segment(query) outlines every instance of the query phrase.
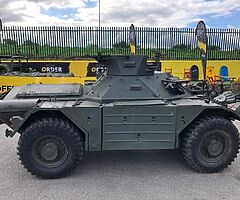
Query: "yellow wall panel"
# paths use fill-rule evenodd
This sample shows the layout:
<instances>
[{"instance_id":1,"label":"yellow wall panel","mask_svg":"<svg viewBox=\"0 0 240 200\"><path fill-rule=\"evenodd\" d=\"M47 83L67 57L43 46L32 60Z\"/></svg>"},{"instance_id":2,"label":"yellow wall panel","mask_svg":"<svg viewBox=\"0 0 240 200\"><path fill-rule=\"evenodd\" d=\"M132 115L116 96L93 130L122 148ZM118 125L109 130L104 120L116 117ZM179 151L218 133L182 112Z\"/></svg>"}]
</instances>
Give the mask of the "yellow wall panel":
<instances>
[{"instance_id":1,"label":"yellow wall panel","mask_svg":"<svg viewBox=\"0 0 240 200\"><path fill-rule=\"evenodd\" d=\"M18 86L28 84L54 84L75 83L79 83L84 84L85 81L91 81L95 80L95 77L87 77L87 70L89 62L96 63L96 61L92 60L69 61L65 60L64 61L60 60L44 60L43 62L70 62L70 72L74 74L74 77L28 77L6 76L0 76L0 93L4 92L8 90L14 86ZM162 65L162 71L164 72L167 70L171 69L173 75L178 77L183 80L184 76L184 69L188 70L194 65L198 66L199 70L199 79L203 79L203 74L201 62L200 60L191 61L175 60L165 60L161 61ZM221 66L227 66L229 73L229 77L235 77L236 79L240 78L240 60L216 60L214 61L208 61L207 66L210 66L214 68L214 72L215 76L220 76L220 70ZM39 61L28 61L31 62L41 62Z\"/></svg>"}]
</instances>

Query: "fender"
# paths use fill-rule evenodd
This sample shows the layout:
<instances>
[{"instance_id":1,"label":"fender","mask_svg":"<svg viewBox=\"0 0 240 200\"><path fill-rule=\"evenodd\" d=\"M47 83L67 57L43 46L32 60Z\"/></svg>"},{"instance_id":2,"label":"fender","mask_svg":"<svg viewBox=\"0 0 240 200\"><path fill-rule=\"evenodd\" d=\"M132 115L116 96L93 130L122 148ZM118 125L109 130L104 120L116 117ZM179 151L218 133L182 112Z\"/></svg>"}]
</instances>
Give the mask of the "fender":
<instances>
[{"instance_id":1,"label":"fender","mask_svg":"<svg viewBox=\"0 0 240 200\"><path fill-rule=\"evenodd\" d=\"M216 106L198 106L192 107L191 105L191 108L182 106L178 107L179 111L178 109L177 113L181 113L181 115L176 117L176 144L176 148L178 147L179 143L179 135L185 131L194 121L196 121L202 116L218 115L230 120L239 120L240 122L240 106L235 110L227 108L227 107L220 106L216 104ZM188 111L190 110L191 112Z\"/></svg>"},{"instance_id":2,"label":"fender","mask_svg":"<svg viewBox=\"0 0 240 200\"><path fill-rule=\"evenodd\" d=\"M39 118L48 116L64 118L68 120L76 126L84 135L85 150L100 150L101 146L101 131L100 133L101 127L101 122L100 118L101 114L101 110L97 110L97 112L95 108L94 117L96 118L92 120L92 124L91 122L90 124L88 120L89 112L85 112L84 108L80 108L75 111L74 114L77 113L79 114L75 115L71 115L72 111L72 108L56 108L52 107L54 108L35 108L31 110L23 117L18 116L14 116L11 121L12 123L11 128L14 130L6 130L6 136L9 137L7 136L13 137L18 131L21 135L21 133L28 124ZM90 138L93 141L99 141L99 143L97 142L92 142L90 146L89 143ZM100 130L98 131L96 133L96 130ZM96 122L98 121L99 123ZM91 133L91 138L90 136Z\"/></svg>"},{"instance_id":3,"label":"fender","mask_svg":"<svg viewBox=\"0 0 240 200\"><path fill-rule=\"evenodd\" d=\"M29 111L25 116L24 118L18 116L14 116L12 119L12 124L11 128L13 129L14 133L18 132L18 131L23 129L26 125L28 121L29 122L31 118L35 118L35 116L41 114L49 112L49 110L43 109L36 109ZM74 124L82 131L87 134L87 131L82 127L78 125L80 124L76 124L76 122L68 116L67 115L66 113L59 109L52 109L50 110L56 113L59 112L62 114Z\"/></svg>"},{"instance_id":4,"label":"fender","mask_svg":"<svg viewBox=\"0 0 240 200\"><path fill-rule=\"evenodd\" d=\"M190 109L191 112L189 112L189 108L187 107L181 107L177 108L179 109L177 113L181 113L181 116L177 116L177 134L179 134L195 120L196 120L201 116L205 115L206 116L214 115L218 115L230 120L240 120L240 105L237 110L233 110L226 107L215 105L217 106L196 106L195 109L192 107Z\"/></svg>"}]
</instances>

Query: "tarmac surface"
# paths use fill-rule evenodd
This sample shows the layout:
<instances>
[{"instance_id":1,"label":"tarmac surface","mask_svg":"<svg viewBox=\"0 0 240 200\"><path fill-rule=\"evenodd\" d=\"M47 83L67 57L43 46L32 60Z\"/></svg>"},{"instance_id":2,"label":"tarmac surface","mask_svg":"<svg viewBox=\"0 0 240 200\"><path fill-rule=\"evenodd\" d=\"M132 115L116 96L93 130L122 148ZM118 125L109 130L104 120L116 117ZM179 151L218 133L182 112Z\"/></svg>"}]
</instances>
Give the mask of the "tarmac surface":
<instances>
[{"instance_id":1,"label":"tarmac surface","mask_svg":"<svg viewBox=\"0 0 240 200\"><path fill-rule=\"evenodd\" d=\"M25 171L19 162L16 152L18 134L13 139L4 137L4 131L5 125L0 126L0 199L21 200L25 199L38 200L79 199L116 200L125 199L129 200L136 199L152 200L159 199L187 199L202 200L215 199L220 200L224 199L228 200L232 200L240 199L240 155L232 165L221 173L211 174L202 174L192 171L185 163L179 151L171 150L143 151L123 151L86 153L80 166L69 177L52 180L42 180L31 175ZM235 123L240 131L240 122Z\"/></svg>"}]
</instances>

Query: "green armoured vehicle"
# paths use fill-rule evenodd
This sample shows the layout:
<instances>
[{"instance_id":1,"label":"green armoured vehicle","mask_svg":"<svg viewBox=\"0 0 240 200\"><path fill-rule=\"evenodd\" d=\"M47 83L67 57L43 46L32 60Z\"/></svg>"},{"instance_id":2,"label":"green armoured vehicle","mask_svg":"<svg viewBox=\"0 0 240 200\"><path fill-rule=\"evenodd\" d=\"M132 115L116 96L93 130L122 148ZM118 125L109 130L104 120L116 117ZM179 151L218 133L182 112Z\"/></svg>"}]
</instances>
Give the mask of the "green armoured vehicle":
<instances>
[{"instance_id":1,"label":"green armoured vehicle","mask_svg":"<svg viewBox=\"0 0 240 200\"><path fill-rule=\"evenodd\" d=\"M240 107L235 110L227 108L227 103L233 103L235 99L230 93L224 93L210 102L192 94L183 86L186 82L173 77L167 74L157 71L158 65L148 64L146 56L118 56L97 58L99 62L107 65L107 69L93 85L83 86L75 84L71 85L30 85L14 88L0 100L0 121L12 128L6 131L6 136L14 136L16 132L21 133L18 145L18 155L25 168L34 175L44 178L55 178L63 176L69 173L79 164L84 152L89 151L118 150L154 149L174 149L181 147L184 158L193 169L200 172L208 173L221 171L233 162L238 153L240 140L237 128L232 123L233 119L240 120Z\"/></svg>"}]
</instances>

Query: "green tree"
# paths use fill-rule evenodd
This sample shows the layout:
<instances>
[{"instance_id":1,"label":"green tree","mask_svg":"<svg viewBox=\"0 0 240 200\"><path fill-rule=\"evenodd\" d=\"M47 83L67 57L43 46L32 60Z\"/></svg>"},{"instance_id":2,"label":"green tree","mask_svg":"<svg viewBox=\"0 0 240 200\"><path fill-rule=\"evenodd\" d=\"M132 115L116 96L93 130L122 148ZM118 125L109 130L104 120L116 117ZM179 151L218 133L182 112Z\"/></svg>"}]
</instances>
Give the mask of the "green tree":
<instances>
[{"instance_id":1,"label":"green tree","mask_svg":"<svg viewBox=\"0 0 240 200\"><path fill-rule=\"evenodd\" d=\"M38 44L36 43L34 43L34 42L30 40L26 40L25 42L24 40L24 45L26 45L33 46Z\"/></svg>"},{"instance_id":2,"label":"green tree","mask_svg":"<svg viewBox=\"0 0 240 200\"><path fill-rule=\"evenodd\" d=\"M219 51L220 49L221 48L215 45L210 45L206 48L209 50L212 50Z\"/></svg>"},{"instance_id":3,"label":"green tree","mask_svg":"<svg viewBox=\"0 0 240 200\"><path fill-rule=\"evenodd\" d=\"M3 43L6 45L17 45L17 42L11 39L3 39Z\"/></svg>"},{"instance_id":4,"label":"green tree","mask_svg":"<svg viewBox=\"0 0 240 200\"><path fill-rule=\"evenodd\" d=\"M190 45L180 44L177 44L171 48L173 49L177 49L181 50L185 49L189 49L192 47Z\"/></svg>"},{"instance_id":5,"label":"green tree","mask_svg":"<svg viewBox=\"0 0 240 200\"><path fill-rule=\"evenodd\" d=\"M96 44L88 44L90 45L86 46L87 49L98 48L98 45Z\"/></svg>"},{"instance_id":6,"label":"green tree","mask_svg":"<svg viewBox=\"0 0 240 200\"><path fill-rule=\"evenodd\" d=\"M98 45L94 44L89 44L89 45L85 47L85 52L86 50L85 54L88 55L96 55L98 52Z\"/></svg>"},{"instance_id":7,"label":"green tree","mask_svg":"<svg viewBox=\"0 0 240 200\"><path fill-rule=\"evenodd\" d=\"M129 46L125 41L121 41L121 42L113 44L113 48L121 49L126 48L130 47Z\"/></svg>"}]
</instances>

